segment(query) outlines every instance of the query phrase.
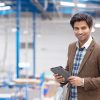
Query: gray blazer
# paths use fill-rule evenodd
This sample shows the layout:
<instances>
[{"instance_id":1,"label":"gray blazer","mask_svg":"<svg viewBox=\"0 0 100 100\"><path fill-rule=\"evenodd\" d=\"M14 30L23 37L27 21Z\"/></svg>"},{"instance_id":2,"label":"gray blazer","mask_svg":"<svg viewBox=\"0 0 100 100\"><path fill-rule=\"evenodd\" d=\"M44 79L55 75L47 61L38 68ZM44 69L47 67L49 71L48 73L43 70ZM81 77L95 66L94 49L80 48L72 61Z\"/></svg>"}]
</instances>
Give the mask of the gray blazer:
<instances>
[{"instance_id":1,"label":"gray blazer","mask_svg":"<svg viewBox=\"0 0 100 100\"><path fill-rule=\"evenodd\" d=\"M80 66L78 74L79 77L84 78L84 87L77 87L78 91L78 100L100 100L100 44L96 43L93 39L92 42L89 47ZM70 71L71 73L72 69L73 63L76 50L76 42L75 42L71 44L70 43L68 50L68 58L67 65L66 69Z\"/></svg>"}]
</instances>

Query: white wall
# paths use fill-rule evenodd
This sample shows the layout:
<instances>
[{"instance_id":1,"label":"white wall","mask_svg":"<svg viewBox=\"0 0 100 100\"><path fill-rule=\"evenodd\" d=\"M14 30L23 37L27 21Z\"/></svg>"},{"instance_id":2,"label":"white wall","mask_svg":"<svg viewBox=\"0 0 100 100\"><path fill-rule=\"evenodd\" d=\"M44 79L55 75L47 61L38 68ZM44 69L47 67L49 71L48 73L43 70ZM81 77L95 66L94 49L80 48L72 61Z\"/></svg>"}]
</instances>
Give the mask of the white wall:
<instances>
[{"instance_id":1,"label":"white wall","mask_svg":"<svg viewBox=\"0 0 100 100\"><path fill-rule=\"evenodd\" d=\"M53 18L53 20L43 20L40 18L36 17L36 48L35 46L36 54L36 75L38 75L45 71L45 72L49 74L50 72L50 68L56 66L61 65L65 67L67 58L67 52L68 44L76 39L74 36L74 34L70 25L69 24L69 19L71 18ZM0 23L3 23L1 24L0 25L0 61L0 74L2 70L12 70L15 74L16 68L16 46L15 41L16 43L16 37L15 32L12 32L11 29L15 27L16 27L16 20L14 17L10 16L10 17L3 18L5 17L0 18ZM30 14L21 17L21 37L20 35L21 42L26 42L24 43L31 42L32 42L33 36L33 29L32 22L33 24L32 18ZM33 67L33 54L32 49L23 49L25 50L21 50L20 61L23 62L29 62L31 67L30 70L31 74L32 73ZM96 29L96 32L92 34L96 40L100 42L100 38L99 40L100 35L99 33L100 29ZM99 22L100 22L98 18L96 21ZM26 34L24 34L25 32L26 30ZM6 44L6 48L5 46ZM5 56L5 60L4 58Z\"/></svg>"},{"instance_id":2,"label":"white wall","mask_svg":"<svg viewBox=\"0 0 100 100\"><path fill-rule=\"evenodd\" d=\"M36 66L38 69L36 70L38 75L38 73L41 73L41 71L49 71L50 69L50 67L58 66L61 65L65 67L67 58L67 48L69 43L73 40L75 40L75 37L73 35L72 30L68 23L67 22L68 19L54 19L51 21L47 21L49 20L43 21L37 21L37 27L36 32L41 35L41 37L37 37L36 42L37 46L36 44Z\"/></svg>"}]
</instances>

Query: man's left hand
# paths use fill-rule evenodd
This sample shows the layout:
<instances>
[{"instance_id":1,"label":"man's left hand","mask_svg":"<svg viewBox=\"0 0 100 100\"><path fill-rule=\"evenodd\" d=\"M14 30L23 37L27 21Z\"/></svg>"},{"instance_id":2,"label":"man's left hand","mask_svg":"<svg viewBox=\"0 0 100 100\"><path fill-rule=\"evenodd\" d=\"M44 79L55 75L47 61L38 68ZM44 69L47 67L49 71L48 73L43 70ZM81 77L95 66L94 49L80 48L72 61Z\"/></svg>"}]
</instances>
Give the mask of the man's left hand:
<instances>
[{"instance_id":1,"label":"man's left hand","mask_svg":"<svg viewBox=\"0 0 100 100\"><path fill-rule=\"evenodd\" d=\"M84 84L84 79L77 76L70 76L68 79L70 83L74 86L82 86L83 88Z\"/></svg>"}]
</instances>

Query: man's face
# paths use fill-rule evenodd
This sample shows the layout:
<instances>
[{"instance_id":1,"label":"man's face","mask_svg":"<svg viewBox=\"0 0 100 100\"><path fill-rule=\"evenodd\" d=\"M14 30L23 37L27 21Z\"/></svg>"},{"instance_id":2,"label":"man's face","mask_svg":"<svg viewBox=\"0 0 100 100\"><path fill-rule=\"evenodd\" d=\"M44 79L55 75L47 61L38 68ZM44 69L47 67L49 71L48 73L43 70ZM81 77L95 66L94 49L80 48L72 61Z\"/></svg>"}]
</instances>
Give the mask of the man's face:
<instances>
[{"instance_id":1,"label":"man's face","mask_svg":"<svg viewBox=\"0 0 100 100\"><path fill-rule=\"evenodd\" d=\"M79 41L80 43L84 44L88 39L90 35L91 29L91 27L90 29L85 21L79 21L74 23L74 28L73 28L75 35Z\"/></svg>"}]
</instances>

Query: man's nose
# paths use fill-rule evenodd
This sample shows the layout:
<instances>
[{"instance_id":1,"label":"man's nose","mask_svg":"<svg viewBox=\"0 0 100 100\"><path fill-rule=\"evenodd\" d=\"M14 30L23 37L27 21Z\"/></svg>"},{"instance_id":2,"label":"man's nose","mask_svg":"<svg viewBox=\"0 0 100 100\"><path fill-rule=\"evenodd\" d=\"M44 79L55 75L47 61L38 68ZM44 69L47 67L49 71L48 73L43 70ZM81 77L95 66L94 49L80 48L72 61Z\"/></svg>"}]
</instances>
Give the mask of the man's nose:
<instances>
[{"instance_id":1,"label":"man's nose","mask_svg":"<svg viewBox=\"0 0 100 100\"><path fill-rule=\"evenodd\" d=\"M78 34L82 34L83 33L82 30L78 30Z\"/></svg>"}]
</instances>

